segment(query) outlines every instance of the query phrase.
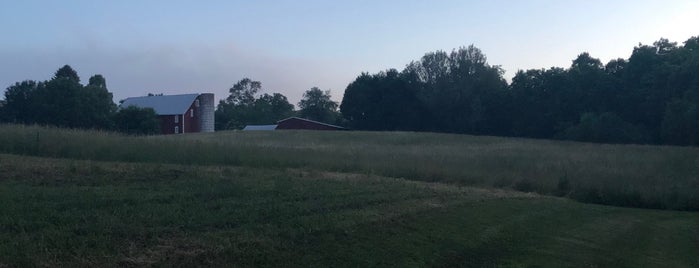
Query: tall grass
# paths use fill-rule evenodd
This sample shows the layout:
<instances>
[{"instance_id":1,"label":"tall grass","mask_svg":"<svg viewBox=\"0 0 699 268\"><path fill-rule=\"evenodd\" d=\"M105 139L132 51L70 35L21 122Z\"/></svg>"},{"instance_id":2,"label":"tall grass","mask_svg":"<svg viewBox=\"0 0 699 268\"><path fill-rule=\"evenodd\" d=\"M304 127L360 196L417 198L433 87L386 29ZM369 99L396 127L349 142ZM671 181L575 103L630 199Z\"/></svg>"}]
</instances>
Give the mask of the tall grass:
<instances>
[{"instance_id":1,"label":"tall grass","mask_svg":"<svg viewBox=\"0 0 699 268\"><path fill-rule=\"evenodd\" d=\"M416 180L445 182L478 186L510 188L522 191L569 197L584 202L636 207L687 210L699 210L699 154L699 149L667 146L609 145L525 139L425 133L391 132L319 132L297 131L253 132L224 132L167 136L135 137L103 132L69 130L31 126L2 125L0 129L0 152L48 157L112 161L166 163L200 165L228 165L270 168L307 168L319 170L374 174Z\"/></svg>"}]
</instances>

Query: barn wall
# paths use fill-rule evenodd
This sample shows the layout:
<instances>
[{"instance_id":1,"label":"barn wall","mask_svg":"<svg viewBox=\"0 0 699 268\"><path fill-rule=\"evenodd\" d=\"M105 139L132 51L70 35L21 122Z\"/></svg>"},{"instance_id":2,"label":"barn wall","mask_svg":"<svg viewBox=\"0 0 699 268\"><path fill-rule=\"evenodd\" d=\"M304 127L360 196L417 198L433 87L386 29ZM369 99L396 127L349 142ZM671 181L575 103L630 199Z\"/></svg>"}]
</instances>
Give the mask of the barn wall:
<instances>
[{"instance_id":1,"label":"barn wall","mask_svg":"<svg viewBox=\"0 0 699 268\"><path fill-rule=\"evenodd\" d=\"M177 115L179 118L178 123L174 123L174 116L176 115L160 115L159 117L161 125L161 133L164 134L174 134L174 130L175 126L179 126L179 133L182 133L182 115Z\"/></svg>"},{"instance_id":2,"label":"barn wall","mask_svg":"<svg viewBox=\"0 0 699 268\"><path fill-rule=\"evenodd\" d=\"M201 132L200 129L200 114L197 110L195 106L195 102L194 101L183 115L185 124L184 123L185 129L185 133ZM191 112L194 111L193 113Z\"/></svg>"}]
</instances>

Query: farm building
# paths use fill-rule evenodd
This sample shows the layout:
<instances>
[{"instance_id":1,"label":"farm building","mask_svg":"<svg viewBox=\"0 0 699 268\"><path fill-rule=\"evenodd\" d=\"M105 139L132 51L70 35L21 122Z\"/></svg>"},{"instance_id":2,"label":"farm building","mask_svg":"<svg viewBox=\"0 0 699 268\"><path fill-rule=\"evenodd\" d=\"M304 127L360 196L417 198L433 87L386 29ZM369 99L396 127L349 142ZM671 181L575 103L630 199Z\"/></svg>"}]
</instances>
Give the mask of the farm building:
<instances>
[{"instance_id":1,"label":"farm building","mask_svg":"<svg viewBox=\"0 0 699 268\"><path fill-rule=\"evenodd\" d=\"M346 130L345 128L338 126L324 123L307 119L296 117L290 117L277 122L276 130Z\"/></svg>"},{"instance_id":2,"label":"farm building","mask_svg":"<svg viewBox=\"0 0 699 268\"><path fill-rule=\"evenodd\" d=\"M214 132L214 94L210 93L203 93L200 94L162 95L126 98L119 107L125 107L134 106L142 108L153 108L160 118L161 134L174 134L200 132Z\"/></svg>"}]
</instances>

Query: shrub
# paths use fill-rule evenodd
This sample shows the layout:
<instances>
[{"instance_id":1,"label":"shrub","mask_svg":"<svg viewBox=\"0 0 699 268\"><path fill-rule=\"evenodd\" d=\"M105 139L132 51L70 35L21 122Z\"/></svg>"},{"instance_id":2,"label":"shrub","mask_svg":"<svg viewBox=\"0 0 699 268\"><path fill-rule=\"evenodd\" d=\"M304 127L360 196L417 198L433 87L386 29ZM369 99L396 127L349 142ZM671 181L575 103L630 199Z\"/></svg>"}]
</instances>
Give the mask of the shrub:
<instances>
[{"instance_id":1,"label":"shrub","mask_svg":"<svg viewBox=\"0 0 699 268\"><path fill-rule=\"evenodd\" d=\"M521 179L517 181L514 184L513 188L516 190L524 192L534 192L535 188L535 187L534 183L527 179Z\"/></svg>"},{"instance_id":2,"label":"shrub","mask_svg":"<svg viewBox=\"0 0 699 268\"><path fill-rule=\"evenodd\" d=\"M160 123L157 115L152 108L141 108L134 106L129 106L118 111L114 116L114 120L118 131L129 134L140 135L150 135L160 133Z\"/></svg>"}]
</instances>

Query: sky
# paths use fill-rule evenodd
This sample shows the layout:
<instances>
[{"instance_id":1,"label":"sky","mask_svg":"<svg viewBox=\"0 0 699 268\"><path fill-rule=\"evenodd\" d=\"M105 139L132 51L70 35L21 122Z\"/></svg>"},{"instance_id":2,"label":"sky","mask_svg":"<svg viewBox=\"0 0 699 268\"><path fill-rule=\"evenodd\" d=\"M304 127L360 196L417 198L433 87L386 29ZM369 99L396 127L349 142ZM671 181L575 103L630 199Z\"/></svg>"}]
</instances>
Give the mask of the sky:
<instances>
[{"instance_id":1,"label":"sky","mask_svg":"<svg viewBox=\"0 0 699 268\"><path fill-rule=\"evenodd\" d=\"M405 65L429 52L440 50L447 51L472 44L481 49L491 65L501 65L508 80L519 70L569 66L578 53L587 52L605 63L614 58L628 58L637 44L651 44L662 37L681 44L690 37L699 35L699 1L659 0L508 0L471 1L463 0L419 1L415 0L233 1L126 0L118 1L94 0L32 1L0 0L0 86L4 88L23 80L48 80L58 68L67 64L77 71L84 84L93 74L103 74L116 102L127 97L156 93L175 94L212 92L219 99L226 97L231 86L243 78L262 81L263 93L282 93L295 105L302 97L303 92L313 87L330 90L334 100L341 101L345 88L362 72L374 73L391 68L402 70Z\"/></svg>"}]
</instances>

